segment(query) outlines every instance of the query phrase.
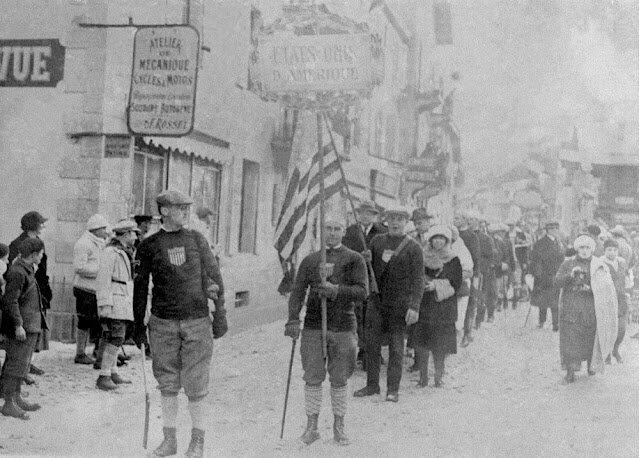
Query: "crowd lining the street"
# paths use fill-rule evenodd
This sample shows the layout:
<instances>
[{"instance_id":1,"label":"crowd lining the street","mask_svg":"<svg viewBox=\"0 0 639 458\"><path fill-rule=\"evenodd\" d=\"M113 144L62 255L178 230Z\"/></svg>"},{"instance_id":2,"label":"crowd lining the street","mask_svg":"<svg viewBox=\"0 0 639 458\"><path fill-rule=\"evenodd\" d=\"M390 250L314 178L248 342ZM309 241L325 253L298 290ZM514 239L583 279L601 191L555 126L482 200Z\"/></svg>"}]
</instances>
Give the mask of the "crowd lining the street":
<instances>
[{"instance_id":1,"label":"crowd lining the street","mask_svg":"<svg viewBox=\"0 0 639 458\"><path fill-rule=\"evenodd\" d=\"M334 439L341 446L349 443L344 420L348 403L348 381L358 367L366 372L366 385L353 392L358 399L380 394L381 347L388 346L386 401L398 402L405 354L413 356L414 364L406 369L419 372L418 388L429 386L429 360L432 353L434 387L443 387L446 357L473 343L473 332L495 319L495 313L528 301L539 310L539 328L544 327L550 309L553 331L559 332L561 364L566 373L565 383L572 383L585 360L589 376L602 369L605 363L624 361L620 349L632 307L631 295L639 256L639 237L618 226L609 231L595 224L569 239L560 234L558 224L549 220L538 237L517 223L493 224L474 214L456 214L452 225L432 225L433 219L423 207L409 213L401 207L380 211L374 202L364 201L357 207L357 223L347 226L342 216L326 215L324 226L326 261L318 251L302 259L291 286L285 335L297 340L300 336L307 426L300 440L309 445L317 440L324 379L329 375ZM213 341L226 333L223 283L216 257L206 236L207 210L198 208L195 229L187 229L192 199L175 191L165 191L156 198L162 222L144 214L111 224L101 215L92 216L74 248L74 292L77 316L76 365L92 365L98 372L96 388L116 392L118 385L132 383L117 370L129 359L119 352L127 341L145 349L161 392L164 440L154 452L154 456L169 456L177 453L176 424L179 391L184 388L192 421L191 441L186 456L203 456L204 423ZM22 233L9 246L0 243L0 286L2 293L2 346L6 353L2 369L3 415L25 420L42 406L25 400L21 385L34 383L32 376L44 373L32 363L33 353L48 349L47 314L52 299L45 248L40 236L47 219L33 210L21 218ZM92 357L85 353L90 339L94 343ZM303 327L299 318L306 307Z\"/></svg>"}]
</instances>

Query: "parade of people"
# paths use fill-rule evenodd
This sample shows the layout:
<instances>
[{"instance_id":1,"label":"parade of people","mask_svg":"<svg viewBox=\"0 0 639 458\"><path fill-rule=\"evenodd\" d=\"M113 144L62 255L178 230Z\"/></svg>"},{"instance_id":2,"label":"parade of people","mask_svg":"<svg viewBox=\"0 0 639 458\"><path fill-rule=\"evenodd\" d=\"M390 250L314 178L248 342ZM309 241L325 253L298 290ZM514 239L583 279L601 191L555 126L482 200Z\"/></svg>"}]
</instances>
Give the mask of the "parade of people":
<instances>
[{"instance_id":1,"label":"parade of people","mask_svg":"<svg viewBox=\"0 0 639 458\"><path fill-rule=\"evenodd\" d=\"M631 0L595 1L310 0L44 1L6 1L0 17L0 152L3 168L0 252L0 454L9 456L364 457L445 456L463 457L638 456L639 381L639 117L639 9Z\"/></svg>"}]
</instances>

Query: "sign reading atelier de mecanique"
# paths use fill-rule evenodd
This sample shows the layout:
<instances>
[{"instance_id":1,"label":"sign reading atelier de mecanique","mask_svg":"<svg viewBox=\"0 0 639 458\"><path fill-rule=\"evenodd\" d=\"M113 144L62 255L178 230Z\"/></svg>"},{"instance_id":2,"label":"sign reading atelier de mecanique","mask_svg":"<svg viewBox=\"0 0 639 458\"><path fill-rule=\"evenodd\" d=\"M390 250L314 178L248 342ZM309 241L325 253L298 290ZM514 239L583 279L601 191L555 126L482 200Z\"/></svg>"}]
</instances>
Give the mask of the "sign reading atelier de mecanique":
<instances>
[{"instance_id":1,"label":"sign reading atelier de mecanique","mask_svg":"<svg viewBox=\"0 0 639 458\"><path fill-rule=\"evenodd\" d=\"M134 134L160 136L181 136L189 134L193 128L198 67L199 37L197 30L187 25L157 26L139 28L135 34L132 75L127 118L129 130Z\"/></svg>"},{"instance_id":2,"label":"sign reading atelier de mecanique","mask_svg":"<svg viewBox=\"0 0 639 458\"><path fill-rule=\"evenodd\" d=\"M58 39L19 39L17 40L0 40L0 87L56 87L63 77L65 54L65 48L61 46Z\"/></svg>"}]
</instances>

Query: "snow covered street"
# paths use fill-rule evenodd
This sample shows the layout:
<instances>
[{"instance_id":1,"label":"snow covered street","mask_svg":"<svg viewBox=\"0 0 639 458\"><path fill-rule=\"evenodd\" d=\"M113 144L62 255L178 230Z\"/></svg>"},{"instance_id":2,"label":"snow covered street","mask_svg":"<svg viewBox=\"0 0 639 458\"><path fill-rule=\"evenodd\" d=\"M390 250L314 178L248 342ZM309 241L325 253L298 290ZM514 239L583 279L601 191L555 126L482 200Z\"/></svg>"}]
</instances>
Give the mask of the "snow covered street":
<instances>
[{"instance_id":1,"label":"snow covered street","mask_svg":"<svg viewBox=\"0 0 639 458\"><path fill-rule=\"evenodd\" d=\"M476 334L474 343L447 359L443 388L415 388L417 374L404 373L398 404L384 402L381 396L361 399L350 398L349 412L346 418L351 445L342 449L332 443L332 416L327 382L320 421L321 439L307 448L297 441L305 421L299 351L296 355L284 440L278 440L291 340L283 336L283 321L255 327L216 342L211 378L210 416L205 447L205 456L585 456L632 456L639 450L639 341L628 338L639 330L637 324L631 324L621 350L625 363L608 366L605 373L589 377L582 370L575 384L568 386L561 383L557 332L536 329L537 309L533 309L526 329L522 327L529 304L524 304L514 311L496 313L495 324L484 324ZM0 416L0 453L26 455L143 456L142 439L144 400L139 351L133 347L125 347L134 357L121 372L135 381L115 393L99 392L94 386L98 373L89 366L73 365L73 345L53 343L50 351L36 355L34 362L46 371L35 387L27 387L30 400L43 404L43 410L33 413L29 422ZM159 396L147 361L152 406L149 451L162 440ZM179 454L187 448L190 431L186 400L181 394L178 436ZM358 370L349 385L350 392L365 385L365 373ZM382 395L386 392L382 374Z\"/></svg>"}]
</instances>

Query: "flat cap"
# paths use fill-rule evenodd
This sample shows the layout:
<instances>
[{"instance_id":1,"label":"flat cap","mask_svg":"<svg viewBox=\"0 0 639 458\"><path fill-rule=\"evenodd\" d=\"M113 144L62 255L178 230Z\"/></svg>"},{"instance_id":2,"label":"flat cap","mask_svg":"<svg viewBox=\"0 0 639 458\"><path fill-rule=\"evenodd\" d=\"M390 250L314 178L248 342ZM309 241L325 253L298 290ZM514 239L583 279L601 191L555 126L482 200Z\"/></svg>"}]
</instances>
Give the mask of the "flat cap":
<instances>
[{"instance_id":1,"label":"flat cap","mask_svg":"<svg viewBox=\"0 0 639 458\"><path fill-rule=\"evenodd\" d=\"M176 190L166 190L159 194L156 199L157 204L161 206L191 205L195 201L188 196Z\"/></svg>"},{"instance_id":2,"label":"flat cap","mask_svg":"<svg viewBox=\"0 0 639 458\"><path fill-rule=\"evenodd\" d=\"M559 228L559 223L555 221L550 221L546 223L544 227L546 230L549 229Z\"/></svg>"},{"instance_id":3,"label":"flat cap","mask_svg":"<svg viewBox=\"0 0 639 458\"><path fill-rule=\"evenodd\" d=\"M379 211L374 201L370 200L365 200L361 202L357 208L357 211L369 211L378 215Z\"/></svg>"},{"instance_id":4,"label":"flat cap","mask_svg":"<svg viewBox=\"0 0 639 458\"><path fill-rule=\"evenodd\" d=\"M117 234L123 234L128 232L133 231L137 233L141 233L137 225L134 221L125 219L118 222L111 227L112 231Z\"/></svg>"},{"instance_id":5,"label":"flat cap","mask_svg":"<svg viewBox=\"0 0 639 458\"><path fill-rule=\"evenodd\" d=\"M103 215L99 214L95 214L89 218L87 222L86 229L89 231L108 227L108 221Z\"/></svg>"},{"instance_id":6,"label":"flat cap","mask_svg":"<svg viewBox=\"0 0 639 458\"><path fill-rule=\"evenodd\" d=\"M405 217L407 219L409 219L409 214L405 207L396 205L397 206L391 206L386 209L385 210L383 214L385 217L390 215L393 214L401 215Z\"/></svg>"},{"instance_id":7,"label":"flat cap","mask_svg":"<svg viewBox=\"0 0 639 458\"><path fill-rule=\"evenodd\" d=\"M433 218L433 216L429 214L428 213L426 209L422 207L413 210L412 215L410 219L414 222L420 220L427 220Z\"/></svg>"}]
</instances>

